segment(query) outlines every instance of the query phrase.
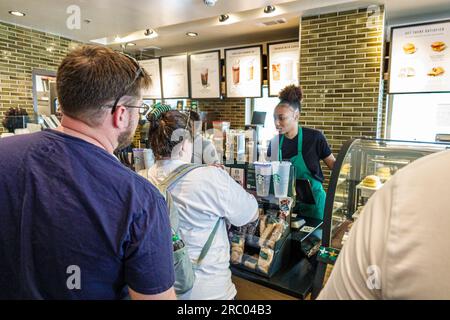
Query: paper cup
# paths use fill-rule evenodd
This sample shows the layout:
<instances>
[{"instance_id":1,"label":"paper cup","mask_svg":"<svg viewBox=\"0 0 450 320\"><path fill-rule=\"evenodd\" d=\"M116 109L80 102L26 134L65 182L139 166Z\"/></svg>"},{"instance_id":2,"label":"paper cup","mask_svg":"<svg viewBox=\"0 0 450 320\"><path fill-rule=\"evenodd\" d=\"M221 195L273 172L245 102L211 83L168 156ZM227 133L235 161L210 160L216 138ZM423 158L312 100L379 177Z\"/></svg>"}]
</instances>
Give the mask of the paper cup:
<instances>
[{"instance_id":1,"label":"paper cup","mask_svg":"<svg viewBox=\"0 0 450 320\"><path fill-rule=\"evenodd\" d=\"M257 195L262 197L267 196L269 195L270 183L272 171L272 168L271 163L254 162L255 168L255 173L256 185Z\"/></svg>"},{"instance_id":2,"label":"paper cup","mask_svg":"<svg viewBox=\"0 0 450 320\"><path fill-rule=\"evenodd\" d=\"M134 170L137 172L141 170L145 169L144 158L144 149L138 148L134 148L133 151L134 166Z\"/></svg>"},{"instance_id":3,"label":"paper cup","mask_svg":"<svg viewBox=\"0 0 450 320\"><path fill-rule=\"evenodd\" d=\"M144 165L145 169L150 169L150 168L154 163L154 155L151 149L144 149L143 152L143 157Z\"/></svg>"},{"instance_id":4,"label":"paper cup","mask_svg":"<svg viewBox=\"0 0 450 320\"><path fill-rule=\"evenodd\" d=\"M287 197L289 183L289 179L291 162L286 161L280 162L276 161L271 163L272 165L273 176L274 190L275 197Z\"/></svg>"}]
</instances>

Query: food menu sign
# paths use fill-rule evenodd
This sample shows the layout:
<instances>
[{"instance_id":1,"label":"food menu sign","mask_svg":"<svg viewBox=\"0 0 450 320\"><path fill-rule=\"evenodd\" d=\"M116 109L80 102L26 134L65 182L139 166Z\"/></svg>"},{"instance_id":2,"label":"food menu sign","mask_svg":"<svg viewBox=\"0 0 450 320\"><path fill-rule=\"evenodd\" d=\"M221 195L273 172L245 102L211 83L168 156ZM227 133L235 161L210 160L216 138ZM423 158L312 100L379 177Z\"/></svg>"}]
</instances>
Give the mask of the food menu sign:
<instances>
[{"instance_id":1,"label":"food menu sign","mask_svg":"<svg viewBox=\"0 0 450 320\"><path fill-rule=\"evenodd\" d=\"M161 99L162 96L161 87L160 62L158 58L154 59L144 60L139 61L139 63L144 70L148 73L151 79L151 84L147 90L143 94L143 98L157 99Z\"/></svg>"},{"instance_id":2,"label":"food menu sign","mask_svg":"<svg viewBox=\"0 0 450 320\"><path fill-rule=\"evenodd\" d=\"M297 40L292 42L268 44L269 62L268 70L269 80L269 96L277 96L280 91L286 86L292 84L297 85L299 84L298 77L299 53L299 44Z\"/></svg>"},{"instance_id":3,"label":"food menu sign","mask_svg":"<svg viewBox=\"0 0 450 320\"><path fill-rule=\"evenodd\" d=\"M262 97L262 74L261 69L262 57L262 46L253 46L255 47L250 47L230 49L225 49L226 79L226 89L227 97L233 98L252 97Z\"/></svg>"},{"instance_id":4,"label":"food menu sign","mask_svg":"<svg viewBox=\"0 0 450 320\"><path fill-rule=\"evenodd\" d=\"M161 58L162 79L162 93L164 98L188 98L189 96L188 66L188 59L187 55L178 55L176 56L169 56Z\"/></svg>"},{"instance_id":5,"label":"food menu sign","mask_svg":"<svg viewBox=\"0 0 450 320\"><path fill-rule=\"evenodd\" d=\"M390 77L389 90L390 93L415 93L446 92L450 91L450 21L445 22L431 23L401 27L392 28L391 43Z\"/></svg>"},{"instance_id":6,"label":"food menu sign","mask_svg":"<svg viewBox=\"0 0 450 320\"><path fill-rule=\"evenodd\" d=\"M220 98L220 51L213 51L211 52L207 52L195 54L191 54L189 57L190 61L190 74L191 94L191 98L197 99L204 98Z\"/></svg>"}]
</instances>

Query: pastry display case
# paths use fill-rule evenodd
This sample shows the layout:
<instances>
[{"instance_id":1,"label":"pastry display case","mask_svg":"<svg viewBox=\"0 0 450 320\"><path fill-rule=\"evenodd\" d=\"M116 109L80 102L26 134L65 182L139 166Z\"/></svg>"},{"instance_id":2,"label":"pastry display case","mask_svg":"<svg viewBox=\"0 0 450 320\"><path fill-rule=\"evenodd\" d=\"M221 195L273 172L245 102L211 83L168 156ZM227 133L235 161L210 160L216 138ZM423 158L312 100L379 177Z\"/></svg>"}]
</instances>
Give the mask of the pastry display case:
<instances>
[{"instance_id":1,"label":"pastry display case","mask_svg":"<svg viewBox=\"0 0 450 320\"><path fill-rule=\"evenodd\" d=\"M327 193L324 216L322 245L317 258L318 263L311 296L314 300L318 295L322 287L327 265L335 263L340 251L345 244L353 224L363 212L364 207L371 196L378 190L401 169L417 159L450 148L450 144L426 142L388 140L364 138L348 140L340 150L332 172Z\"/></svg>"},{"instance_id":2,"label":"pastry display case","mask_svg":"<svg viewBox=\"0 0 450 320\"><path fill-rule=\"evenodd\" d=\"M379 189L399 170L415 160L424 156L450 148L450 144L401 141L362 138L348 141L341 149L332 173L328 190L324 216L323 235L323 246L341 249L346 240L353 222L358 218L369 198Z\"/></svg>"}]
</instances>

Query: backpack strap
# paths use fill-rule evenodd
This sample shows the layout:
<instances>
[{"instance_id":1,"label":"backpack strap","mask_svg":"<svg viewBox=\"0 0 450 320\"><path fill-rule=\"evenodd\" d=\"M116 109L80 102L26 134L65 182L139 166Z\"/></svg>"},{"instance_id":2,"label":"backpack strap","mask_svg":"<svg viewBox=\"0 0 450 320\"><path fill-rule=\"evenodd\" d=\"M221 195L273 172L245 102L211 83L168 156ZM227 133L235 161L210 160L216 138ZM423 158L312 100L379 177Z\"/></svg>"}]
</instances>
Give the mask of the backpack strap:
<instances>
[{"instance_id":1,"label":"backpack strap","mask_svg":"<svg viewBox=\"0 0 450 320\"><path fill-rule=\"evenodd\" d=\"M188 173L193 170L200 167L205 167L203 166L205 165L188 163L186 164L181 165L171 172L162 182L158 184L158 188L162 191L166 192L171 186Z\"/></svg>"},{"instance_id":2,"label":"backpack strap","mask_svg":"<svg viewBox=\"0 0 450 320\"><path fill-rule=\"evenodd\" d=\"M208 239L203 247L199 256L196 263L198 265L200 265L202 261L208 252L211 246L216 234L221 221L223 219L222 217L218 219L213 229L208 238Z\"/></svg>"},{"instance_id":3,"label":"backpack strap","mask_svg":"<svg viewBox=\"0 0 450 320\"><path fill-rule=\"evenodd\" d=\"M204 167L204 165L199 164L195 164L187 163L189 164L184 164L178 167L174 170L160 183L153 178L148 176L148 170L143 170L139 172L140 174L148 179L155 185L165 198L168 204L171 217L171 222L172 232L176 233L176 231L178 228L178 210L173 210L171 209L174 204L171 196L168 189L180 179L188 173L193 170L200 167ZM211 246L216 234L219 227L220 223L223 218L221 216L217 221L206 242L201 251L196 263L198 265L200 265L202 261L207 254Z\"/></svg>"}]
</instances>

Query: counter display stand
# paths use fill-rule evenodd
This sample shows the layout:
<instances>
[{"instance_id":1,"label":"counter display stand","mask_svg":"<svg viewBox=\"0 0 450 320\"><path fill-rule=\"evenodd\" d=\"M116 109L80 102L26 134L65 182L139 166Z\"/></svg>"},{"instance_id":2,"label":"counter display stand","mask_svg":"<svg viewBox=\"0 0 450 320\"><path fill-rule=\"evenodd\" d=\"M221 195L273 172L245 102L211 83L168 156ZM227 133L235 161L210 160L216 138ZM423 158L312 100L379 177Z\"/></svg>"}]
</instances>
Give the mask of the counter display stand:
<instances>
[{"instance_id":1,"label":"counter display stand","mask_svg":"<svg viewBox=\"0 0 450 320\"><path fill-rule=\"evenodd\" d=\"M363 211L364 207L368 200L378 189L382 188L384 183L392 177L397 171L413 161L424 156L450 148L450 144L401 141L360 138L349 140L342 146L333 169L327 193L324 218L322 246L317 257L318 264L312 294L313 299L317 297L322 288L326 269L328 264L334 265L340 251L345 243L353 223Z\"/></svg>"},{"instance_id":2,"label":"counter display stand","mask_svg":"<svg viewBox=\"0 0 450 320\"><path fill-rule=\"evenodd\" d=\"M294 211L296 195L295 190L295 167L291 167L288 195L288 198L275 198L273 190L273 181L271 181L269 196L260 198L256 193L255 169L253 164L244 164L226 164L227 169L235 180L256 197L259 205L260 215L258 221L239 228L231 226L229 233L231 252L231 270L234 276L257 284L298 299L305 299L311 290L315 272L316 260L316 254L320 246L320 240L313 235L314 231L321 227L323 221L302 216ZM266 226L260 227L263 219L267 225L271 218L276 230L278 224L280 234L276 234L266 231L264 237L261 232Z\"/></svg>"}]
</instances>

